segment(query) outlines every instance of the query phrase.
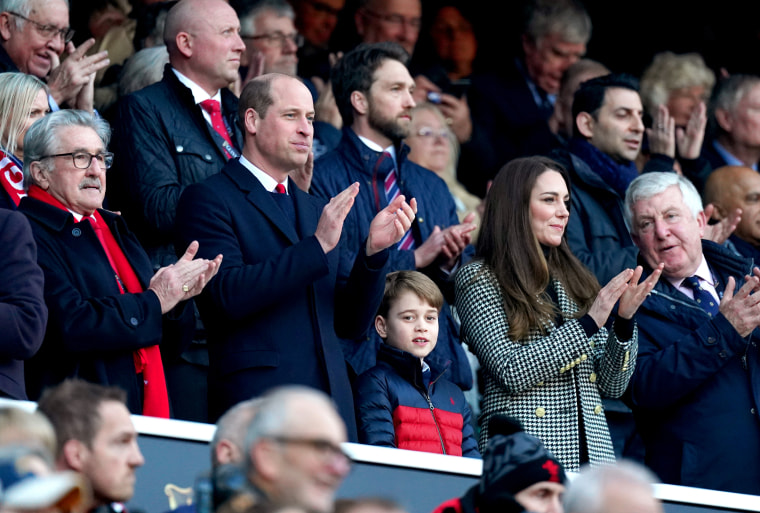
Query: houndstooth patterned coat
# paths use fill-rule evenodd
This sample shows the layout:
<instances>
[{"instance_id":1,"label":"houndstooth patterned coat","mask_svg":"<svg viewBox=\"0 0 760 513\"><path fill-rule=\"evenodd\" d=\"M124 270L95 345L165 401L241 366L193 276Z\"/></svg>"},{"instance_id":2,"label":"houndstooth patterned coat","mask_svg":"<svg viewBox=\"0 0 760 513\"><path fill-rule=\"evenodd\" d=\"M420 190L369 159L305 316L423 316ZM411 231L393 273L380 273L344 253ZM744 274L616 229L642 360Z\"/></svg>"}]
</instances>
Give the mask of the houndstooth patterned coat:
<instances>
[{"instance_id":1,"label":"houndstooth patterned coat","mask_svg":"<svg viewBox=\"0 0 760 513\"><path fill-rule=\"evenodd\" d=\"M578 408L580 404L591 465L616 461L600 394L614 398L622 395L634 370L637 350L637 328L629 342L619 342L613 331L602 328L590 339L577 319L569 319L578 309L576 304L568 297L559 281L552 281L562 314L568 320L558 327L550 322L546 325L548 337L534 330L525 341L519 343L509 339L509 324L503 305L503 297L495 276L481 261L475 261L460 269L455 278L456 308L462 324L462 338L479 360L484 372L485 385L480 420L480 447L482 452L488 439L487 423L493 414L504 413L520 419L527 432L539 437L568 470L578 470L580 464Z\"/></svg>"}]
</instances>

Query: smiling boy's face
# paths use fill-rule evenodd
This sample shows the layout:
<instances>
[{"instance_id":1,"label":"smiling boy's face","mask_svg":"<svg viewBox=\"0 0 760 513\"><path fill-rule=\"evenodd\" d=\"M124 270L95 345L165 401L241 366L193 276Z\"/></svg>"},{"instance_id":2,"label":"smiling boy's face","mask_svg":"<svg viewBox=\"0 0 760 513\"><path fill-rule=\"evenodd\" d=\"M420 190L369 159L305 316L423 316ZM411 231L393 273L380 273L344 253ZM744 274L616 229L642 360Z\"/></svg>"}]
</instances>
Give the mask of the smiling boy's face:
<instances>
[{"instance_id":1,"label":"smiling boy's face","mask_svg":"<svg viewBox=\"0 0 760 513\"><path fill-rule=\"evenodd\" d=\"M375 320L375 327L378 333L388 345L410 353L421 360L433 350L436 344L438 335L438 324L439 310L411 291L405 291L390 306L387 317L378 315Z\"/></svg>"}]
</instances>

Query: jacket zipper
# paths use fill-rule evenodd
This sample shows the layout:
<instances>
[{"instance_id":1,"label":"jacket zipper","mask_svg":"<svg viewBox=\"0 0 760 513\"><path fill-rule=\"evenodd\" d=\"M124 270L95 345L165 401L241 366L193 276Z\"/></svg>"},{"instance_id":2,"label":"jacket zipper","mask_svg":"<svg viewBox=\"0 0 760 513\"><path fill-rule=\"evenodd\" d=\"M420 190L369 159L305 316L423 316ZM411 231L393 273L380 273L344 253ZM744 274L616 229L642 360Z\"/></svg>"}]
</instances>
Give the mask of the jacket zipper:
<instances>
[{"instance_id":1,"label":"jacket zipper","mask_svg":"<svg viewBox=\"0 0 760 513\"><path fill-rule=\"evenodd\" d=\"M436 428L439 439L441 446L442 452L445 456L447 454L445 448L440 428L436 419L434 412L435 408L427 392L424 395L425 399L427 400L433 421Z\"/></svg>"}]
</instances>

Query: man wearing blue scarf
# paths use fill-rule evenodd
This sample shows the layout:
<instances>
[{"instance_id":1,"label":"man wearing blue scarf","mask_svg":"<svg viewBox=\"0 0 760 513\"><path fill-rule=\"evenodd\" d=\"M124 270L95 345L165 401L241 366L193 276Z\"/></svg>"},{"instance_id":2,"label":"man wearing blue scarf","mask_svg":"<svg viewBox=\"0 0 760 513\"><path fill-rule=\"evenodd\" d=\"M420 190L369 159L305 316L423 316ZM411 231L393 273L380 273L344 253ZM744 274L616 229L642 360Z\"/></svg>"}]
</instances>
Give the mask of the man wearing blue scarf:
<instances>
[{"instance_id":1,"label":"man wearing blue scarf","mask_svg":"<svg viewBox=\"0 0 760 513\"><path fill-rule=\"evenodd\" d=\"M623 218L623 201L628 184L639 174L634 162L640 151L645 129L642 119L643 111L637 78L623 74L610 74L584 82L575 94L572 113L575 120L574 135L566 149L555 151L551 156L567 168L571 176L571 213L567 230L567 240L573 252L596 276L600 283L606 283L624 269L636 267L637 248L633 244ZM645 167L661 171L672 170L672 162L654 157Z\"/></svg>"}]
</instances>

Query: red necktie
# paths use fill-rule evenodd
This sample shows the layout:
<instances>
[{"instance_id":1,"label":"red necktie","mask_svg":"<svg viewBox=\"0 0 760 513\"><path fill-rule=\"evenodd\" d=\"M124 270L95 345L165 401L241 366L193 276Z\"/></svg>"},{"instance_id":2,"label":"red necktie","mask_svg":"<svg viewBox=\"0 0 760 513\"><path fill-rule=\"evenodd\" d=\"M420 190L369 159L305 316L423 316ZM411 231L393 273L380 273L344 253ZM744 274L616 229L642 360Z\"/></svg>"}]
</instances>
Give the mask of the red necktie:
<instances>
[{"instance_id":1,"label":"red necktie","mask_svg":"<svg viewBox=\"0 0 760 513\"><path fill-rule=\"evenodd\" d=\"M230 136L226 128L222 117L220 103L216 100L212 99L208 99L203 101L199 104L210 116L214 130L228 143L233 146ZM228 158L231 157L225 148L225 153Z\"/></svg>"},{"instance_id":2,"label":"red necktie","mask_svg":"<svg viewBox=\"0 0 760 513\"><path fill-rule=\"evenodd\" d=\"M282 194L286 194L287 192L284 185L280 183L278 183L275 188L275 191L278 193Z\"/></svg>"}]
</instances>

